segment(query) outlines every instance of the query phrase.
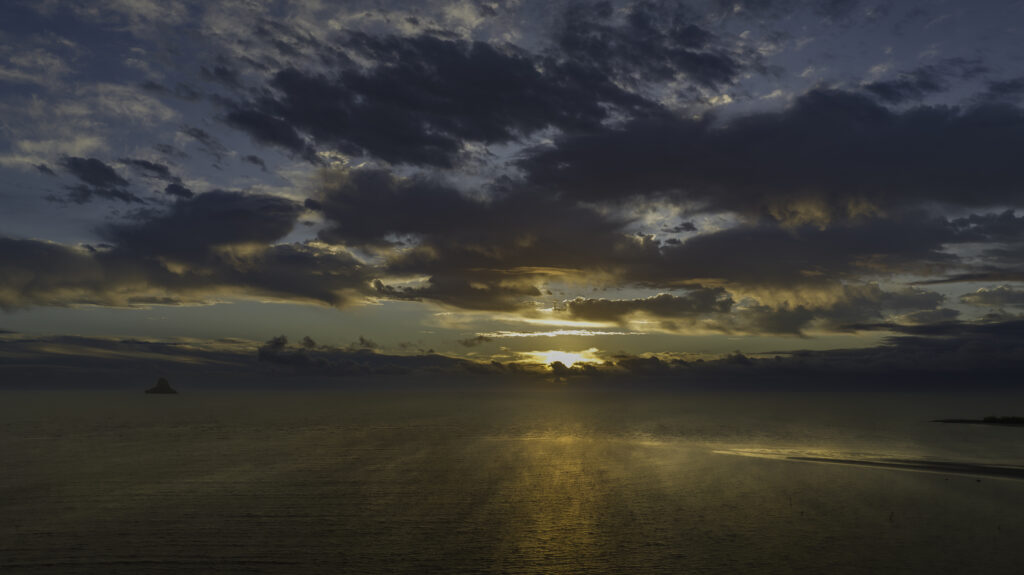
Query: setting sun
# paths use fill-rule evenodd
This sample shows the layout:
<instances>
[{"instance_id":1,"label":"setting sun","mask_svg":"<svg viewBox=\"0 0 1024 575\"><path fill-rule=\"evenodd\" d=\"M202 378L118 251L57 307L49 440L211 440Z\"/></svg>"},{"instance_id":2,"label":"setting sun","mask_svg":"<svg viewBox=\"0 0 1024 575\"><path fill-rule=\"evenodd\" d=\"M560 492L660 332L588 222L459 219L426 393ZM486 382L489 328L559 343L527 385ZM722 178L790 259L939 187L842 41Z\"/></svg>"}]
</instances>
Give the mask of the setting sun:
<instances>
[{"instance_id":1,"label":"setting sun","mask_svg":"<svg viewBox=\"0 0 1024 575\"><path fill-rule=\"evenodd\" d=\"M561 362L567 367L571 367L578 363L605 363L601 359L596 356L597 348L591 348L587 350L578 352L569 352L557 350L539 351L526 353L530 358L539 363L549 365L555 362Z\"/></svg>"}]
</instances>

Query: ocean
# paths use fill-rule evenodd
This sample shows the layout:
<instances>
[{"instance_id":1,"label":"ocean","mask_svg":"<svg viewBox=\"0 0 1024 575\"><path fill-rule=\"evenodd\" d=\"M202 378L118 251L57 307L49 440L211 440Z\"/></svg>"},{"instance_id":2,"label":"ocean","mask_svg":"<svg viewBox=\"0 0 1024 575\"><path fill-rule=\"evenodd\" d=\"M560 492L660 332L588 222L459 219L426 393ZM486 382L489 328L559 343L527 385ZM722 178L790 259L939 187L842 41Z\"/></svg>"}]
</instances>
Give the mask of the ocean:
<instances>
[{"instance_id":1,"label":"ocean","mask_svg":"<svg viewBox=\"0 0 1024 575\"><path fill-rule=\"evenodd\" d=\"M461 391L223 391L183 390L180 395L156 396L134 391L3 391L0 396L0 573L661 573L1021 573L1024 554L1024 428L934 423L932 419L1024 414L1024 396L1017 394L665 392L592 390L553 385L548 389Z\"/></svg>"}]
</instances>

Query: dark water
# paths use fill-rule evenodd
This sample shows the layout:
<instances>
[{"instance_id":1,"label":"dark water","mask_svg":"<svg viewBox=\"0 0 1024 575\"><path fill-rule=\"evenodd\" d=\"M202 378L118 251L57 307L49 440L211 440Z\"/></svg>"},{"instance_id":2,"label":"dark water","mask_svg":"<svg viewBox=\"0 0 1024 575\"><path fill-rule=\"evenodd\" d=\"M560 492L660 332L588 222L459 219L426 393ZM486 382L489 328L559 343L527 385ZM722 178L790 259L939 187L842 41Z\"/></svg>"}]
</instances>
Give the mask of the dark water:
<instances>
[{"instance_id":1,"label":"dark water","mask_svg":"<svg viewBox=\"0 0 1024 575\"><path fill-rule=\"evenodd\" d=\"M980 573L1020 573L1024 562L1024 481L989 471L1024 466L1024 429L928 423L931 418L1024 414L1022 396L779 394L653 394L537 390L526 392L279 392L187 393L175 397L106 392L2 393L0 403L0 573L573 573ZM908 464L892 468L857 464L899 460Z\"/></svg>"}]
</instances>

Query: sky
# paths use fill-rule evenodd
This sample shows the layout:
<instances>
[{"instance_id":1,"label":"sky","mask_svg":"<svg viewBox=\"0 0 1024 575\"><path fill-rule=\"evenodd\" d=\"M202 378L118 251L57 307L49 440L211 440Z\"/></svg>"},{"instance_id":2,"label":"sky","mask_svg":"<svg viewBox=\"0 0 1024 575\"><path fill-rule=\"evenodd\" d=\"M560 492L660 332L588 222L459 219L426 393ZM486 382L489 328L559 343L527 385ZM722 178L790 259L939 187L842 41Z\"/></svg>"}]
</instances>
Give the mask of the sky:
<instances>
[{"instance_id":1,"label":"sky","mask_svg":"<svg viewBox=\"0 0 1024 575\"><path fill-rule=\"evenodd\" d=\"M1024 1L879 2L854 0L520 1L11 0L0 11L0 369L23 378L55 366L174 365L203 369L246 359L259 367L330 374L525 370L567 377L599 373L693 375L737 370L890 375L955 371L963 381L980 376L1013 380L1024 372L1024 212L1024 67Z\"/></svg>"}]
</instances>

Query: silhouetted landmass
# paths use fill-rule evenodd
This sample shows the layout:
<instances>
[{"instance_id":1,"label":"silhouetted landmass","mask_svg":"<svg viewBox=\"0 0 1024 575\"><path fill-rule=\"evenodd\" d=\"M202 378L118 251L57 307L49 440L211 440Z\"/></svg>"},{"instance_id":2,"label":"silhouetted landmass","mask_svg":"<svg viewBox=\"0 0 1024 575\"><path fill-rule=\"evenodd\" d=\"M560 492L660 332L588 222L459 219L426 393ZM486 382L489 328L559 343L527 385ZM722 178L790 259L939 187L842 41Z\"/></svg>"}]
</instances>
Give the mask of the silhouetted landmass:
<instances>
[{"instance_id":1,"label":"silhouetted landmass","mask_svg":"<svg viewBox=\"0 0 1024 575\"><path fill-rule=\"evenodd\" d=\"M146 390L145 393L150 394L177 394L177 391L172 388L171 387L166 379L161 377L155 386Z\"/></svg>"},{"instance_id":2,"label":"silhouetted landmass","mask_svg":"<svg viewBox=\"0 0 1024 575\"><path fill-rule=\"evenodd\" d=\"M993 416L989 416L982 419L947 419L933 420L933 422L948 423L973 424L997 425L1018 426L1024 426L1024 417L1014 416L999 417Z\"/></svg>"}]
</instances>

